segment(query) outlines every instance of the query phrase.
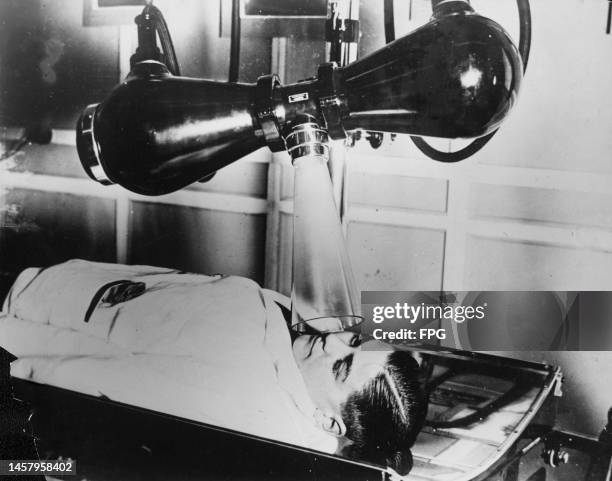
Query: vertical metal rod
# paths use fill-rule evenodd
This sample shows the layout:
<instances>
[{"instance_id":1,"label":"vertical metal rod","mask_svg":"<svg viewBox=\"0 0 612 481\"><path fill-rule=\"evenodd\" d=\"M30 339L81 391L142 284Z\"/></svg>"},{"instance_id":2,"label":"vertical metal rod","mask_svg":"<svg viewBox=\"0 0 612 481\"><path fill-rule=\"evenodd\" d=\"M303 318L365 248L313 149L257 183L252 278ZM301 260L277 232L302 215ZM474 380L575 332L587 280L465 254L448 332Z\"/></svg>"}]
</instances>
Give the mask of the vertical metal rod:
<instances>
[{"instance_id":1,"label":"vertical metal rod","mask_svg":"<svg viewBox=\"0 0 612 481\"><path fill-rule=\"evenodd\" d=\"M394 15L394 0L384 0L384 14L385 36L385 43L389 43L395 40Z\"/></svg>"},{"instance_id":2,"label":"vertical metal rod","mask_svg":"<svg viewBox=\"0 0 612 481\"><path fill-rule=\"evenodd\" d=\"M266 288L282 292L290 292L291 285L281 285L282 274L280 276L280 255L281 245L280 212L282 173L281 157L288 155L284 152L270 153L270 159L268 165L266 232L265 247L265 275L264 284ZM286 77L287 38L272 38L272 47L271 71L276 72L282 82Z\"/></svg>"},{"instance_id":3,"label":"vertical metal rod","mask_svg":"<svg viewBox=\"0 0 612 481\"><path fill-rule=\"evenodd\" d=\"M129 231L130 219L131 201L126 195L120 195L115 200L115 230L116 254L117 262L121 264L125 264L128 262L129 254Z\"/></svg>"},{"instance_id":4,"label":"vertical metal rod","mask_svg":"<svg viewBox=\"0 0 612 481\"><path fill-rule=\"evenodd\" d=\"M122 82L126 78L130 71L130 58L133 50L132 33L132 25L122 25L118 27L119 37L119 77L118 82Z\"/></svg>"},{"instance_id":5,"label":"vertical metal rod","mask_svg":"<svg viewBox=\"0 0 612 481\"><path fill-rule=\"evenodd\" d=\"M232 0L231 34L230 53L229 82L237 82L239 76L240 54L240 39L241 35L240 30L240 0Z\"/></svg>"},{"instance_id":6,"label":"vertical metal rod","mask_svg":"<svg viewBox=\"0 0 612 481\"><path fill-rule=\"evenodd\" d=\"M345 232L346 226L344 220L344 215L346 211L346 203L347 201L345 197L347 177L346 147L343 141L334 141L330 146L330 154L328 163L336 205ZM338 12L341 18L345 18L349 20L358 20L359 8L358 0L345 0L343 4L337 3ZM357 48L352 49L352 42L341 42L340 47L342 52L340 65L343 66L357 59ZM330 62L334 59L330 56Z\"/></svg>"}]
</instances>

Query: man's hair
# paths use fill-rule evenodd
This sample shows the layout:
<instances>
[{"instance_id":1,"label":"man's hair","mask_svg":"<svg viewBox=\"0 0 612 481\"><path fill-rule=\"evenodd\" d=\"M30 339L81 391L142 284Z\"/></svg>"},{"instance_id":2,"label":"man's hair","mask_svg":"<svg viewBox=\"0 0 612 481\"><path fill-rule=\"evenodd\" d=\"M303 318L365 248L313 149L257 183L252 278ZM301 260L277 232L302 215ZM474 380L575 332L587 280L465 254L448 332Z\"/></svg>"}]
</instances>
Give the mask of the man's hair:
<instances>
[{"instance_id":1,"label":"man's hair","mask_svg":"<svg viewBox=\"0 0 612 481\"><path fill-rule=\"evenodd\" d=\"M395 351L390 354L385 368L361 390L351 394L342 407L342 417L347 428L346 436L352 443L343 448L342 455L390 467L400 474L406 474L412 468L412 456L409 448L413 445L425 419L427 407L426 399L419 378L419 365L410 353L405 351Z\"/></svg>"}]
</instances>

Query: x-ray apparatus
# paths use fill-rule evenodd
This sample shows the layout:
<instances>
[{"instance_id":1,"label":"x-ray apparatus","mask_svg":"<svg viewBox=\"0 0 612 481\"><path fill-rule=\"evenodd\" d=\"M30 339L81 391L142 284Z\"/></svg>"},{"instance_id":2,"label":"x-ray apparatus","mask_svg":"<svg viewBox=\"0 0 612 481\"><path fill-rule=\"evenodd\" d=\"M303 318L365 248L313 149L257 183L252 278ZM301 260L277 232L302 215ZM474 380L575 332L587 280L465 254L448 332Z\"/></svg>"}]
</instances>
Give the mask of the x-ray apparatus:
<instances>
[{"instance_id":1,"label":"x-ray apparatus","mask_svg":"<svg viewBox=\"0 0 612 481\"><path fill-rule=\"evenodd\" d=\"M292 299L294 328L300 329L305 321L316 328L318 320L336 319L339 328L347 328L361 321L360 300L350 266L326 164L329 157L329 139L343 139L357 130L410 134L418 148L437 161L459 161L485 145L516 102L529 52L530 26L528 0L518 0L521 30L519 50L499 24L479 14L464 0L432 0L432 19L415 31L344 67L332 62L320 65L314 78L283 86L275 74L260 77L254 85L181 77L168 29L159 10L149 3L137 19L139 47L132 58L131 73L101 103L88 106L77 123L77 144L81 163L91 178L103 184L119 184L134 192L146 195L162 195L211 177L217 170L266 145L274 152L285 150L290 154L295 171L293 271ZM448 139L477 138L471 145L456 154L437 153L419 135ZM342 40L331 28L332 54ZM393 22L386 22L386 40L393 40ZM385 2L385 19L393 18L392 2ZM157 47L158 35L164 52Z\"/></svg>"}]
</instances>

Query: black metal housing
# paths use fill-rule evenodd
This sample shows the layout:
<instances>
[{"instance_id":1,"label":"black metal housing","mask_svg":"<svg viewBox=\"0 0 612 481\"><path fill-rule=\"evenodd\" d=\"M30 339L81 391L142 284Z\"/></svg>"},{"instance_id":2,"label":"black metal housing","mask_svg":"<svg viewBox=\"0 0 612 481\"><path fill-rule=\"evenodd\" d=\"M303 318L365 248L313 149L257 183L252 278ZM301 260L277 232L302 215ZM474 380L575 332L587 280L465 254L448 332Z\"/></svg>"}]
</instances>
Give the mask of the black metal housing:
<instances>
[{"instance_id":1,"label":"black metal housing","mask_svg":"<svg viewBox=\"0 0 612 481\"><path fill-rule=\"evenodd\" d=\"M93 179L103 178L138 193L156 195L172 192L201 179L264 145L276 150L283 150L285 137L304 116L314 117L332 138L344 138L347 131L359 129L449 138L468 138L482 136L496 128L506 116L515 102L522 78L522 66L519 54L506 32L495 22L465 9L448 9L414 32L341 69L334 64L322 64L315 78L282 87L274 76L266 76L256 84L226 83L172 76L163 63L147 61L136 64L125 82L115 88L108 98L99 105L89 107L79 121L77 128L77 145L83 166Z\"/></svg>"}]
</instances>

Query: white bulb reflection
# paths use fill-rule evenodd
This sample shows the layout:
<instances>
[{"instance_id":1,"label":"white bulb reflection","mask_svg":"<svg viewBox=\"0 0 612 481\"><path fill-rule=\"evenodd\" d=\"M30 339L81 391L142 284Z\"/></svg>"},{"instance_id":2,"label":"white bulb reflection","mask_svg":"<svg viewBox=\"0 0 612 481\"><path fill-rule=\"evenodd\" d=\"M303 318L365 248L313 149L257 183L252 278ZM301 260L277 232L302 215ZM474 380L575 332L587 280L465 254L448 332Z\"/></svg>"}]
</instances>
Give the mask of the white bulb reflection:
<instances>
[{"instance_id":1,"label":"white bulb reflection","mask_svg":"<svg viewBox=\"0 0 612 481\"><path fill-rule=\"evenodd\" d=\"M460 80L461 84L465 89L469 89L478 87L481 81L482 77L482 71L470 65L467 70L464 71L460 76Z\"/></svg>"}]
</instances>

